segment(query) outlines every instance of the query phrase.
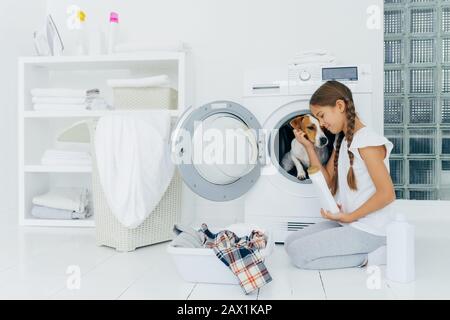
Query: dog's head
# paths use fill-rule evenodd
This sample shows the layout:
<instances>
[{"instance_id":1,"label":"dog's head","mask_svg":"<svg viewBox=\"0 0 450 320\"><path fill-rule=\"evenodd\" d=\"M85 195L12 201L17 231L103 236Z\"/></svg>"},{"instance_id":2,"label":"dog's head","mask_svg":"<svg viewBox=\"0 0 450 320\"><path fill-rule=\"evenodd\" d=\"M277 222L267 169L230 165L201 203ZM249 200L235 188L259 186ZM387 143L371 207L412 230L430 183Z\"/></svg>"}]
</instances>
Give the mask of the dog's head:
<instances>
[{"instance_id":1,"label":"dog's head","mask_svg":"<svg viewBox=\"0 0 450 320\"><path fill-rule=\"evenodd\" d=\"M325 147L328 143L328 140L324 132L321 128L318 120L311 115L307 114L296 117L289 122L291 127L295 129L300 129L304 132L307 139L313 143L316 147L321 148Z\"/></svg>"}]
</instances>

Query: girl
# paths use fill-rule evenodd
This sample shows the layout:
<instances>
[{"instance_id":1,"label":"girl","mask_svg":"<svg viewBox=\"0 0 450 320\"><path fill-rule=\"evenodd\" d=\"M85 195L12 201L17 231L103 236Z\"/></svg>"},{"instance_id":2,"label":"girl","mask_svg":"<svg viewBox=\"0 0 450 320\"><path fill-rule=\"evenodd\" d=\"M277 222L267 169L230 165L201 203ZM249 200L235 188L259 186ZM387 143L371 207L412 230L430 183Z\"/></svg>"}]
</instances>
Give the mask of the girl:
<instances>
[{"instance_id":1,"label":"girl","mask_svg":"<svg viewBox=\"0 0 450 320\"><path fill-rule=\"evenodd\" d=\"M390 219L389 211L395 196L393 185L389 172L389 156L393 146L391 142L364 125L356 114L352 94L348 87L338 81L327 81L310 98L310 111L319 120L320 125L336 135L333 152L325 167L321 165L312 143L304 137L305 133L300 130L294 130L295 137L307 150L311 165L320 167L330 189L339 204L340 213L334 214L321 209L321 216L327 220L290 234L285 241L285 248L292 261L297 267L305 269L331 269L364 266L367 262L368 254L386 243L385 228Z\"/></svg>"}]
</instances>

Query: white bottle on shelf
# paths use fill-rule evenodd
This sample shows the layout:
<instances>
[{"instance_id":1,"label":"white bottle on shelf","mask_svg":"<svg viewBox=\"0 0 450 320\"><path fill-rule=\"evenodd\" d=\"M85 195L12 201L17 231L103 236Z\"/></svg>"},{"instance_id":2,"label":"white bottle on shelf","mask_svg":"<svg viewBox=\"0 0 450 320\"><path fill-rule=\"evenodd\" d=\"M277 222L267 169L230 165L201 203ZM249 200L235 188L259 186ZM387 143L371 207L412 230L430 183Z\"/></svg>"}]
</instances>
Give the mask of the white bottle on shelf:
<instances>
[{"instance_id":1,"label":"white bottle on shelf","mask_svg":"<svg viewBox=\"0 0 450 320\"><path fill-rule=\"evenodd\" d=\"M76 44L76 55L86 55L87 53L87 44L86 15L81 9L78 13L79 27L75 30Z\"/></svg>"},{"instance_id":2,"label":"white bottle on shelf","mask_svg":"<svg viewBox=\"0 0 450 320\"><path fill-rule=\"evenodd\" d=\"M386 277L390 280L397 282L407 283L415 280L415 257L414 238L415 230L414 226L408 223L404 214L397 213L393 221L388 224L386 231L387 250L386 265Z\"/></svg>"},{"instance_id":3,"label":"white bottle on shelf","mask_svg":"<svg viewBox=\"0 0 450 320\"><path fill-rule=\"evenodd\" d=\"M100 55L104 53L104 47L102 46L104 41L102 38L103 36L101 28L97 25L93 26L91 26L89 34L89 54L92 55Z\"/></svg>"},{"instance_id":4,"label":"white bottle on shelf","mask_svg":"<svg viewBox=\"0 0 450 320\"><path fill-rule=\"evenodd\" d=\"M118 13L114 12L111 12L110 15L109 22L108 43L108 48L107 53L111 55L114 51L114 47L116 44L117 37L118 33L119 23L119 17Z\"/></svg>"}]
</instances>

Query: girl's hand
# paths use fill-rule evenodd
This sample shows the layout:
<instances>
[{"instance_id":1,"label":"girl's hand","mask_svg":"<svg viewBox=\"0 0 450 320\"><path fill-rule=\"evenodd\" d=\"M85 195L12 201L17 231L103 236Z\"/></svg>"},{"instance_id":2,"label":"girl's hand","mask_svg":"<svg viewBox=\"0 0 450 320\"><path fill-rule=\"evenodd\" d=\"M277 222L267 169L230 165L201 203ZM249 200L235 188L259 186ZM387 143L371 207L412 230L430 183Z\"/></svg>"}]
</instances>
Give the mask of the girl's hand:
<instances>
[{"instance_id":1,"label":"girl's hand","mask_svg":"<svg viewBox=\"0 0 450 320\"><path fill-rule=\"evenodd\" d=\"M295 129L293 130L296 140L299 142L306 148L307 147L312 147L314 146L312 142L308 140L305 136L307 134L300 129Z\"/></svg>"},{"instance_id":2,"label":"girl's hand","mask_svg":"<svg viewBox=\"0 0 450 320\"><path fill-rule=\"evenodd\" d=\"M322 207L320 212L323 218L344 223L349 223L353 222L353 219L350 214L345 213L342 211L342 207L339 203L338 206L340 211L339 212L334 214L327 210L324 210Z\"/></svg>"}]
</instances>

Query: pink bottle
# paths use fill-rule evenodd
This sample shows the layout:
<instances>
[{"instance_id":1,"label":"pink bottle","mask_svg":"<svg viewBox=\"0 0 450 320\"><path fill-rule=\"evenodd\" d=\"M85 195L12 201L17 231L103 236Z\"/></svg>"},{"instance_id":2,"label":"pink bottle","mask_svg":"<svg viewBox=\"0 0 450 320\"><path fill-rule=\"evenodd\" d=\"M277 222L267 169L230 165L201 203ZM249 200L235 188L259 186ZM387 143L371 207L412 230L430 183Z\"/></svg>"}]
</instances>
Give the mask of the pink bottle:
<instances>
[{"instance_id":1,"label":"pink bottle","mask_svg":"<svg viewBox=\"0 0 450 320\"><path fill-rule=\"evenodd\" d=\"M110 12L109 24L108 45L108 54L110 54L114 53L114 48L116 44L118 32L119 24L119 17L118 13L114 12Z\"/></svg>"}]
</instances>

